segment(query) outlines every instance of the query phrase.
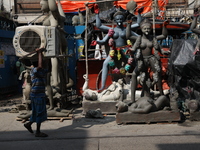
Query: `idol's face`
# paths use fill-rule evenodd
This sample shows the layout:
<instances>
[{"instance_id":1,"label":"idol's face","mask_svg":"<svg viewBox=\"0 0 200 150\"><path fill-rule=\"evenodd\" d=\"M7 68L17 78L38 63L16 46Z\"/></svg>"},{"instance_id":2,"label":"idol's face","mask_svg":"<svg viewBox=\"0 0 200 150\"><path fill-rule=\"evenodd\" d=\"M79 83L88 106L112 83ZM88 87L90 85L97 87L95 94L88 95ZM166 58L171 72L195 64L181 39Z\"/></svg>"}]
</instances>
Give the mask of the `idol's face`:
<instances>
[{"instance_id":1,"label":"idol's face","mask_svg":"<svg viewBox=\"0 0 200 150\"><path fill-rule=\"evenodd\" d=\"M48 1L46 0L41 0L40 2L41 10L44 12L48 12L49 10Z\"/></svg>"},{"instance_id":2,"label":"idol's face","mask_svg":"<svg viewBox=\"0 0 200 150\"><path fill-rule=\"evenodd\" d=\"M114 30L112 29L110 29L108 33L109 36L112 36L114 34Z\"/></svg>"},{"instance_id":3,"label":"idol's face","mask_svg":"<svg viewBox=\"0 0 200 150\"><path fill-rule=\"evenodd\" d=\"M128 64L132 64L133 60L133 58L129 58L128 60Z\"/></svg>"},{"instance_id":4,"label":"idol's face","mask_svg":"<svg viewBox=\"0 0 200 150\"><path fill-rule=\"evenodd\" d=\"M113 46L114 46L114 41L111 37L111 39L109 39L108 43L110 47ZM113 53L114 53L114 52L113 51Z\"/></svg>"},{"instance_id":5,"label":"idol's face","mask_svg":"<svg viewBox=\"0 0 200 150\"><path fill-rule=\"evenodd\" d=\"M115 51L113 50L110 51L110 55L112 58L115 54Z\"/></svg>"},{"instance_id":6,"label":"idol's face","mask_svg":"<svg viewBox=\"0 0 200 150\"><path fill-rule=\"evenodd\" d=\"M143 26L141 30L142 30L142 31L145 35L149 35L151 31L151 27L152 26L147 25Z\"/></svg>"},{"instance_id":7,"label":"idol's face","mask_svg":"<svg viewBox=\"0 0 200 150\"><path fill-rule=\"evenodd\" d=\"M122 102L118 102L116 105L117 112L124 112L128 110L128 106L124 103Z\"/></svg>"},{"instance_id":8,"label":"idol's face","mask_svg":"<svg viewBox=\"0 0 200 150\"><path fill-rule=\"evenodd\" d=\"M114 19L118 26L124 25L123 24L124 20L124 16L122 15L117 15L117 17L116 15Z\"/></svg>"}]
</instances>

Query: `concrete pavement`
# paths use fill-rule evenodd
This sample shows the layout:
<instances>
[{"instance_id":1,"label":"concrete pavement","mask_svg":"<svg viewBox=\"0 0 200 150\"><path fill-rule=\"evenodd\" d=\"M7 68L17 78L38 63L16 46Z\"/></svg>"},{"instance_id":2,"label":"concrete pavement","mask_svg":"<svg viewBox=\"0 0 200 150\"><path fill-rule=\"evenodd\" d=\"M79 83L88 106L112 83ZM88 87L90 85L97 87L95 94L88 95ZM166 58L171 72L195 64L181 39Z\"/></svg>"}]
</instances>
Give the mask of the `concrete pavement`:
<instances>
[{"instance_id":1,"label":"concrete pavement","mask_svg":"<svg viewBox=\"0 0 200 150\"><path fill-rule=\"evenodd\" d=\"M27 131L24 127L22 122L16 120L18 113L0 112L0 150L11 150L15 149L20 150L66 150L189 150L193 149L196 150L200 149L200 122L192 122L188 120L182 123L175 123L139 124L117 125L115 121L115 115L109 115L102 119L94 119L86 118L81 115L82 109L83 108L79 108L74 111L74 120L64 120L63 122L59 122L59 120L48 120L42 124L41 130L50 136L46 138L37 138L32 134ZM36 125L33 123L33 129L36 130ZM6 106L2 108L6 108Z\"/></svg>"}]
</instances>

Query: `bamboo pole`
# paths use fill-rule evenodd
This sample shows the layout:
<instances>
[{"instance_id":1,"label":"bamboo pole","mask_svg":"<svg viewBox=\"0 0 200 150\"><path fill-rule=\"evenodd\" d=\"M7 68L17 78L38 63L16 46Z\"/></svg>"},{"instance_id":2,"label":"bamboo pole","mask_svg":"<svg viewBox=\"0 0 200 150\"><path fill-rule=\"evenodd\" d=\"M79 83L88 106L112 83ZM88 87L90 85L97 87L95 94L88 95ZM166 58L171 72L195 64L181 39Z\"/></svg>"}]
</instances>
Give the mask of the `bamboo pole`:
<instances>
[{"instance_id":1,"label":"bamboo pole","mask_svg":"<svg viewBox=\"0 0 200 150\"><path fill-rule=\"evenodd\" d=\"M88 3L85 3L86 10L86 14L85 27L85 54L86 68L86 80L88 80L88 52L87 54L88 47L87 42L88 38L87 40L88 31L87 33L88 21L88 14L89 12Z\"/></svg>"},{"instance_id":2,"label":"bamboo pole","mask_svg":"<svg viewBox=\"0 0 200 150\"><path fill-rule=\"evenodd\" d=\"M153 37L155 38L156 37L155 28L155 1L157 0L152 0L152 4L153 16Z\"/></svg>"},{"instance_id":3,"label":"bamboo pole","mask_svg":"<svg viewBox=\"0 0 200 150\"><path fill-rule=\"evenodd\" d=\"M155 40L156 37L156 33L155 33L155 0L152 0L152 10L153 10L153 40ZM154 90L156 90L156 84L154 85ZM155 49L154 49L155 50ZM154 51L155 52L155 51Z\"/></svg>"},{"instance_id":4,"label":"bamboo pole","mask_svg":"<svg viewBox=\"0 0 200 150\"><path fill-rule=\"evenodd\" d=\"M101 0L103 1L90 2L86 3L89 4L95 4L108 2L121 1L123 0Z\"/></svg>"}]
</instances>

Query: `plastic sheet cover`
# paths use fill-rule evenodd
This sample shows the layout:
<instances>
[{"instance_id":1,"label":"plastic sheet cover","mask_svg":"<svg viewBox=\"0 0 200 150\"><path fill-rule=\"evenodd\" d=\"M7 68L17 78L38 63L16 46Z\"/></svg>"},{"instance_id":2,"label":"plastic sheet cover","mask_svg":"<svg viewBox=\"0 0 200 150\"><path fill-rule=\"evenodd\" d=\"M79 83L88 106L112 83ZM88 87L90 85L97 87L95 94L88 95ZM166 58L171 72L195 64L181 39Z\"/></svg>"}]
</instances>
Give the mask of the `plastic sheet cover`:
<instances>
[{"instance_id":1,"label":"plastic sheet cover","mask_svg":"<svg viewBox=\"0 0 200 150\"><path fill-rule=\"evenodd\" d=\"M199 99L200 101L200 53L195 51L196 43L197 45L197 40L192 40L175 39L173 42L171 49L170 47L171 55L169 61L168 69L169 77L169 83L171 90L178 90L179 94L181 95L183 99Z\"/></svg>"}]
</instances>

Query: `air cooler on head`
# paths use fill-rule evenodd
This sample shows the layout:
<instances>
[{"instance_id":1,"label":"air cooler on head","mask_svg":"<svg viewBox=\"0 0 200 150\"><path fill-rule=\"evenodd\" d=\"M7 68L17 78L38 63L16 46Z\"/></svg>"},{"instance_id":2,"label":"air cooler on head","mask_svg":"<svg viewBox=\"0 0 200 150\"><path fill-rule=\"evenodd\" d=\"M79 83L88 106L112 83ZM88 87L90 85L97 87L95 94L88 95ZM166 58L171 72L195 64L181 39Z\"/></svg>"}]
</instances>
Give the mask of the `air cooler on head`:
<instances>
[{"instance_id":1,"label":"air cooler on head","mask_svg":"<svg viewBox=\"0 0 200 150\"><path fill-rule=\"evenodd\" d=\"M59 33L56 27L46 26L34 25L30 25L32 26L21 26L16 28L15 33L13 40L13 45L15 49L16 56L21 57L22 57L28 54L33 51L37 48L41 48L43 47L47 50L44 52L44 56L47 57L55 57L59 55ZM34 54L32 55L28 55L27 57L31 58Z\"/></svg>"}]
</instances>

